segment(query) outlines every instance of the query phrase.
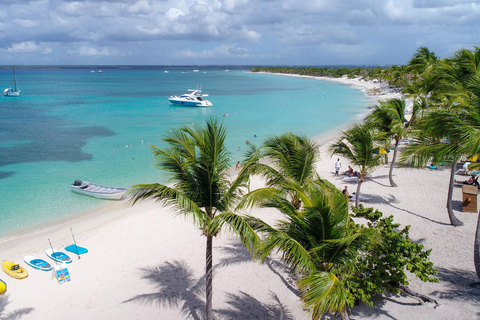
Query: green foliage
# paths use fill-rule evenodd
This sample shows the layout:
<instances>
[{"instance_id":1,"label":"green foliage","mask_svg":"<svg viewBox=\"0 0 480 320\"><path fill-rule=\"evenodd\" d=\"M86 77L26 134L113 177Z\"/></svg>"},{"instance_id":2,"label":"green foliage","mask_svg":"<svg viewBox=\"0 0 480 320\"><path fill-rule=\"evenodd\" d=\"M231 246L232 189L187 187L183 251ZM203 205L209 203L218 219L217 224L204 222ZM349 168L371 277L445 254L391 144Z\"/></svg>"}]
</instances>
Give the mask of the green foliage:
<instances>
[{"instance_id":1,"label":"green foliage","mask_svg":"<svg viewBox=\"0 0 480 320\"><path fill-rule=\"evenodd\" d=\"M407 271L414 275L422 281L427 282L438 282L437 278L433 277L438 271L434 269L433 263L429 261L431 250L424 250L424 246L413 242L409 237L410 225L399 230L400 224L393 223L393 215L382 219L382 213L372 208L364 208L361 204L358 208L352 208L355 217L364 217L368 222L366 227L358 224L354 227L370 230L372 236L364 245L356 260L350 262L353 264L352 268L355 272L345 275L345 283L353 298L361 301L368 305L372 304L370 299L373 294L381 294L385 290L392 293L400 293L399 285L408 285Z\"/></svg>"}]
</instances>

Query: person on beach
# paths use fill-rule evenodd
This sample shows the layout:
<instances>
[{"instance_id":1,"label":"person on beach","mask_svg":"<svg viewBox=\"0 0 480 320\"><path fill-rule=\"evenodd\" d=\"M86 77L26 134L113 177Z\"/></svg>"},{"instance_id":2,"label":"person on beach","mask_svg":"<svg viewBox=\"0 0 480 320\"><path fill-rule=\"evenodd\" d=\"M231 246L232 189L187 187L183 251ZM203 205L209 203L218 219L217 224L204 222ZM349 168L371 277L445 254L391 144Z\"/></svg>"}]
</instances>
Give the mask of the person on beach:
<instances>
[{"instance_id":1,"label":"person on beach","mask_svg":"<svg viewBox=\"0 0 480 320\"><path fill-rule=\"evenodd\" d=\"M240 165L240 164L239 160L236 165L236 170L238 170Z\"/></svg>"},{"instance_id":2,"label":"person on beach","mask_svg":"<svg viewBox=\"0 0 480 320\"><path fill-rule=\"evenodd\" d=\"M345 187L342 191L343 194L348 201L349 199L349 192L348 194L347 186L345 186Z\"/></svg>"},{"instance_id":3,"label":"person on beach","mask_svg":"<svg viewBox=\"0 0 480 320\"><path fill-rule=\"evenodd\" d=\"M341 163L339 158L338 158L335 164L335 176L339 176L339 172L341 167Z\"/></svg>"},{"instance_id":4,"label":"person on beach","mask_svg":"<svg viewBox=\"0 0 480 320\"><path fill-rule=\"evenodd\" d=\"M473 175L467 180L463 181L459 181L455 179L455 183L461 183L467 185L474 185L478 186L479 184L476 180Z\"/></svg>"},{"instance_id":5,"label":"person on beach","mask_svg":"<svg viewBox=\"0 0 480 320\"><path fill-rule=\"evenodd\" d=\"M346 175L348 177L353 176L354 172L353 168L352 168L349 164L348 169L349 170L345 171L344 175Z\"/></svg>"}]
</instances>

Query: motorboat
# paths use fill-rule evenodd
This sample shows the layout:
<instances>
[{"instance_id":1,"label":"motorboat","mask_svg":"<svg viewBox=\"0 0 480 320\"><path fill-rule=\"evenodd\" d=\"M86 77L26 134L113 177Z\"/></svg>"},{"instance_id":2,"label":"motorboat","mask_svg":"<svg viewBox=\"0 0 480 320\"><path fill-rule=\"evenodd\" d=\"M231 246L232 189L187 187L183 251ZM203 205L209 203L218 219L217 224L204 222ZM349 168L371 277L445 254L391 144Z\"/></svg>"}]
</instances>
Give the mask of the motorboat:
<instances>
[{"instance_id":1,"label":"motorboat","mask_svg":"<svg viewBox=\"0 0 480 320\"><path fill-rule=\"evenodd\" d=\"M82 181L77 179L71 186L72 191L78 193L85 195L91 196L97 198L104 199L117 200L121 199L128 189L124 188L121 188L104 186L96 184L90 182Z\"/></svg>"},{"instance_id":2,"label":"motorboat","mask_svg":"<svg viewBox=\"0 0 480 320\"><path fill-rule=\"evenodd\" d=\"M212 103L208 100L207 100L203 98L208 96L208 94L203 94L202 95L201 90L195 89L197 90L189 89L185 94L178 96L172 96L167 99L172 103L172 104L184 106L199 107L205 107L212 106Z\"/></svg>"},{"instance_id":3,"label":"motorboat","mask_svg":"<svg viewBox=\"0 0 480 320\"><path fill-rule=\"evenodd\" d=\"M15 72L15 67L13 67L14 84L14 88L10 87L11 88L6 88L4 91L4 95L7 96L15 97L19 96L21 91L17 88L17 84Z\"/></svg>"}]
</instances>

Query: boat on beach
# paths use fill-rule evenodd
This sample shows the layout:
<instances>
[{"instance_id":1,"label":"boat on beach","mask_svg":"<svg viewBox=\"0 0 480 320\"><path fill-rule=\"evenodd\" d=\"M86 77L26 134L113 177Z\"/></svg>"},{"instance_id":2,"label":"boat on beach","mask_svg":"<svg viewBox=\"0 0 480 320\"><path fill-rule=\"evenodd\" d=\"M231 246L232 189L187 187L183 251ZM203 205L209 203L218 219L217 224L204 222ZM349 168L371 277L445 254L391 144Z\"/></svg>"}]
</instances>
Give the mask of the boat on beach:
<instances>
[{"instance_id":1,"label":"boat on beach","mask_svg":"<svg viewBox=\"0 0 480 320\"><path fill-rule=\"evenodd\" d=\"M121 199L128 189L122 188L105 186L83 181L77 179L71 186L72 191L81 194L103 199L117 200Z\"/></svg>"},{"instance_id":2,"label":"boat on beach","mask_svg":"<svg viewBox=\"0 0 480 320\"><path fill-rule=\"evenodd\" d=\"M186 93L179 96L171 96L167 99L173 104L176 105L196 107L206 107L214 105L208 100L203 98L208 96L208 94L201 94L202 91L197 89L196 90L192 89L188 89Z\"/></svg>"},{"instance_id":3,"label":"boat on beach","mask_svg":"<svg viewBox=\"0 0 480 320\"><path fill-rule=\"evenodd\" d=\"M5 89L4 91L4 95L7 96L14 97L19 96L21 91L17 88L17 84L15 71L15 67L13 67L14 84L14 88L10 87Z\"/></svg>"},{"instance_id":4,"label":"boat on beach","mask_svg":"<svg viewBox=\"0 0 480 320\"><path fill-rule=\"evenodd\" d=\"M27 278L29 274L28 274L27 270L18 264L15 263L11 261L4 260L2 263L2 268L5 273L11 277L17 279L22 279Z\"/></svg>"}]
</instances>

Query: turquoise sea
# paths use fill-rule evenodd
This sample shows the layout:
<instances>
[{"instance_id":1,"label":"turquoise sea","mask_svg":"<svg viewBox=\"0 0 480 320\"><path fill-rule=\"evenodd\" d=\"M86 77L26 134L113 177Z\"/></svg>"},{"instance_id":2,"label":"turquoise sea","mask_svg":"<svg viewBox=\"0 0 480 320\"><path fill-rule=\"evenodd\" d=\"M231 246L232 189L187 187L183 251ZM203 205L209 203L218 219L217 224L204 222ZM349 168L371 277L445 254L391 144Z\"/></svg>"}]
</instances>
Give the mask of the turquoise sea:
<instances>
[{"instance_id":1,"label":"turquoise sea","mask_svg":"<svg viewBox=\"0 0 480 320\"><path fill-rule=\"evenodd\" d=\"M340 126L366 110L371 101L362 91L340 84L312 79L253 73L240 69L235 70L191 68L171 68L167 74L160 68L108 68L99 73L97 68L16 68L17 82L22 92L20 97L0 96L0 239L41 230L52 224L76 217L99 206L105 205L106 201L72 193L69 185L76 179L90 180L95 183L128 188L134 184L161 181L166 182L160 172L155 169L150 144L162 147L161 139L170 129L194 122L200 123L210 116L217 116L228 128L227 144L232 156L232 164L242 159L246 140L259 145L266 136L290 131L314 137ZM214 107L204 108L192 108L172 106L166 97L201 87ZM12 69L0 69L0 89L13 85Z\"/></svg>"}]
</instances>

